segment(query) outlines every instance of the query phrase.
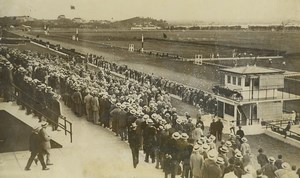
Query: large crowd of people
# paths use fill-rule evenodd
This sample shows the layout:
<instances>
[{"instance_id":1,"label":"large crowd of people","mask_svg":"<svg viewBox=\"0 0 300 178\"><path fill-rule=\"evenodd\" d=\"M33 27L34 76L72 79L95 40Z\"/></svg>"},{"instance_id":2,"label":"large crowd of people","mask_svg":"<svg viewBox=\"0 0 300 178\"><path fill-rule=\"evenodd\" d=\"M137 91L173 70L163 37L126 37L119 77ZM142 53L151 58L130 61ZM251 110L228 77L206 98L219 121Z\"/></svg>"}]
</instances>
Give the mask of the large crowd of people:
<instances>
[{"instance_id":1,"label":"large crowd of people","mask_svg":"<svg viewBox=\"0 0 300 178\"><path fill-rule=\"evenodd\" d=\"M109 129L123 141L128 141L132 154L134 169L138 166L140 149L145 153L145 163L155 163L155 168L162 169L166 177L180 175L186 178L190 177L201 178L233 178L264 177L273 178L278 177L282 178L287 177L292 178L297 176L296 167L281 159L281 162L270 156L266 156L261 148L257 158L260 168L254 167L252 160L253 153L246 137L241 127L235 134L234 130L227 140L222 137L223 124L221 120L211 122L209 132L205 132L202 117L203 112L215 113L215 99L210 95L200 90L190 88L164 78L146 74L130 69L126 66L121 66L106 61L100 57L89 55L86 60L39 53L31 51L22 51L12 48L0 47L0 61L1 93L6 101L11 101L13 93L17 93L16 101L29 113L33 112L42 120L43 116L52 124L54 130L60 114L59 98L61 94L63 103L71 109L77 117L84 118L93 123ZM183 101L197 106L200 111L196 118L192 118L188 112L183 116L178 116L176 108L172 106L170 93L181 96ZM87 61L100 67L98 71L88 69ZM112 75L113 71L124 76ZM28 97L34 98L31 103L23 101L32 101Z\"/></svg>"}]
</instances>

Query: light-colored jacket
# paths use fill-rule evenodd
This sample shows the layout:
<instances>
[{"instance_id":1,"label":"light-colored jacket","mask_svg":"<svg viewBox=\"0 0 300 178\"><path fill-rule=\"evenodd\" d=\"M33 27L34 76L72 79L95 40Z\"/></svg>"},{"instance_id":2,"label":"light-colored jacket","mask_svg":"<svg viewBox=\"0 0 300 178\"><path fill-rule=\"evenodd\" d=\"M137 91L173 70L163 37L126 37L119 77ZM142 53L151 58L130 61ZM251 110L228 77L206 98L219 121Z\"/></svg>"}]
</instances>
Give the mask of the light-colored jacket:
<instances>
[{"instance_id":1,"label":"light-colored jacket","mask_svg":"<svg viewBox=\"0 0 300 178\"><path fill-rule=\"evenodd\" d=\"M201 178L202 177L202 173L201 172L204 160L203 156L198 152L193 152L190 157L190 164L191 170L193 174L193 176L197 176Z\"/></svg>"},{"instance_id":2,"label":"light-colored jacket","mask_svg":"<svg viewBox=\"0 0 300 178\"><path fill-rule=\"evenodd\" d=\"M41 135L42 141L42 149L46 150L50 150L51 149L50 140L51 140L50 136L49 136L44 128L42 128L39 133L40 137Z\"/></svg>"},{"instance_id":3,"label":"light-colored jacket","mask_svg":"<svg viewBox=\"0 0 300 178\"><path fill-rule=\"evenodd\" d=\"M99 111L99 102L98 97L92 97L91 100L91 107L92 111L95 111L93 112L98 111Z\"/></svg>"}]
</instances>

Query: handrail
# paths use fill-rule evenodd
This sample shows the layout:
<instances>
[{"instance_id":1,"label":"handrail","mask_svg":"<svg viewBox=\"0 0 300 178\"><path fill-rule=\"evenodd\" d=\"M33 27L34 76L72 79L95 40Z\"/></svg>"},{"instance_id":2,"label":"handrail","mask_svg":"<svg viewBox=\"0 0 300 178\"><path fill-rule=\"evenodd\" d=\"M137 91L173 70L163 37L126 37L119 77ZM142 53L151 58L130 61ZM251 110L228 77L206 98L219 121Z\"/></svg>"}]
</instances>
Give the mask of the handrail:
<instances>
[{"instance_id":1,"label":"handrail","mask_svg":"<svg viewBox=\"0 0 300 178\"><path fill-rule=\"evenodd\" d=\"M278 125L283 126L281 125L286 124L290 121L293 121L289 119L284 119L286 120L277 120L266 122L267 124Z\"/></svg>"},{"instance_id":2,"label":"handrail","mask_svg":"<svg viewBox=\"0 0 300 178\"><path fill-rule=\"evenodd\" d=\"M61 128L65 131L65 134L66 136L68 132L70 135L70 141L72 144L72 123L65 118L67 117L60 115L59 118L61 118L64 122L64 124L59 123L59 121L57 125L52 119L51 119L43 113L38 110L32 106L27 104L26 106L28 106L33 110L39 114L40 114L47 119L48 123L50 120L51 124L52 124ZM31 101L36 102L36 100L32 98L29 94L26 93L21 89L15 85L13 84L11 84L17 91L22 93L22 95L25 95L30 98ZM12 93L11 95L15 98L16 98L16 100L26 104L26 101L22 101L22 99L18 96L16 94ZM55 112L49 109L50 112L55 113ZM68 130L67 124L68 122L69 128Z\"/></svg>"},{"instance_id":3,"label":"handrail","mask_svg":"<svg viewBox=\"0 0 300 178\"><path fill-rule=\"evenodd\" d=\"M285 128L283 128L274 124L266 123L266 129L271 128L271 130L275 132L280 133L281 133L285 132L290 133L286 135L289 136L291 138L298 140L300 140L300 134L293 131L285 131ZM292 135L295 135L298 139L292 137Z\"/></svg>"}]
</instances>

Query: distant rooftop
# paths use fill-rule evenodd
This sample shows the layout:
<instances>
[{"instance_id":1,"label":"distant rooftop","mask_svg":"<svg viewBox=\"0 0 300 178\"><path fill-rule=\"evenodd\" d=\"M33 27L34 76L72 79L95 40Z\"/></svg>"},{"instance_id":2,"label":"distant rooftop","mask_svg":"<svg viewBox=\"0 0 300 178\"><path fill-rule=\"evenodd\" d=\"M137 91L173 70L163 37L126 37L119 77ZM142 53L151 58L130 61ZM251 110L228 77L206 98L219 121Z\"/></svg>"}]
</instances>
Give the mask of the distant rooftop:
<instances>
[{"instance_id":1,"label":"distant rooftop","mask_svg":"<svg viewBox=\"0 0 300 178\"><path fill-rule=\"evenodd\" d=\"M263 74L280 73L284 73L284 71L278 69L268 68L256 66L244 66L240 67L236 67L232 68L219 69L222 71L233 73L240 74Z\"/></svg>"}]
</instances>

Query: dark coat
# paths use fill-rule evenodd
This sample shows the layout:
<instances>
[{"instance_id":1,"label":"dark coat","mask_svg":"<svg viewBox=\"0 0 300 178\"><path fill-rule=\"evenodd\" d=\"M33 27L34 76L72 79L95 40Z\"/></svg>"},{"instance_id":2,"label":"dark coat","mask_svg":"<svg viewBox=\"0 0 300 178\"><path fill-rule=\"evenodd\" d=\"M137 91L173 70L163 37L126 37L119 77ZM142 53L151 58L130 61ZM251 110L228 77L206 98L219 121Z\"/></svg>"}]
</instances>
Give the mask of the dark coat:
<instances>
[{"instance_id":1,"label":"dark coat","mask_svg":"<svg viewBox=\"0 0 300 178\"><path fill-rule=\"evenodd\" d=\"M137 133L136 128L135 130L131 128L130 127L128 134L128 141L131 149L132 148L140 148L141 144L140 146L140 140L139 140L140 138L138 134Z\"/></svg>"},{"instance_id":2,"label":"dark coat","mask_svg":"<svg viewBox=\"0 0 300 178\"><path fill-rule=\"evenodd\" d=\"M222 171L220 167L213 161L209 159L206 159L204 162L202 172L202 178L221 178L222 176Z\"/></svg>"},{"instance_id":3,"label":"dark coat","mask_svg":"<svg viewBox=\"0 0 300 178\"><path fill-rule=\"evenodd\" d=\"M30 135L29 142L29 150L32 152L36 152L36 153L40 152L42 147L41 146L42 141L41 138L38 133L31 132L33 133Z\"/></svg>"}]
</instances>

